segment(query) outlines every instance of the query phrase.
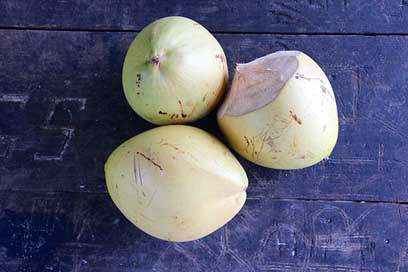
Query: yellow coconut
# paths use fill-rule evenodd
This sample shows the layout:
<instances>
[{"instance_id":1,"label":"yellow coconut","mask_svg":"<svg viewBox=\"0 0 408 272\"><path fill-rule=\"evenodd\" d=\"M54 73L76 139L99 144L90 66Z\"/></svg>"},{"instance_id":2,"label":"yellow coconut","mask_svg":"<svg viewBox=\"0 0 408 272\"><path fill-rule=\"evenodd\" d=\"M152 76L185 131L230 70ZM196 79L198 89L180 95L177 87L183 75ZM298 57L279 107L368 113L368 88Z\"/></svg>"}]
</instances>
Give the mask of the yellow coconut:
<instances>
[{"instance_id":1,"label":"yellow coconut","mask_svg":"<svg viewBox=\"0 0 408 272\"><path fill-rule=\"evenodd\" d=\"M134 137L120 145L110 156L105 166L105 171L108 190L113 201L123 214L134 224L146 233L158 238L171 241L188 241L198 239L211 233L225 224L235 216L242 207L246 199L246 190L248 183L245 171L231 152L217 139L201 129L182 125L172 125L152 129Z\"/></svg>"},{"instance_id":2,"label":"yellow coconut","mask_svg":"<svg viewBox=\"0 0 408 272\"><path fill-rule=\"evenodd\" d=\"M188 18L174 16L160 19L150 24L140 32L128 49L123 68L123 87L128 102L135 112L148 121L159 125L191 122L203 117L213 109L222 97L228 78L228 69L225 54L214 36L198 23Z\"/></svg>"},{"instance_id":3,"label":"yellow coconut","mask_svg":"<svg viewBox=\"0 0 408 272\"><path fill-rule=\"evenodd\" d=\"M335 98L330 82L318 64L302 52L296 51L280 51L255 60L246 64L237 65L231 89L228 94L218 113L218 123L232 147L245 158L255 163L266 167L278 169L296 169L310 166L329 156L335 146L338 135L338 116Z\"/></svg>"}]
</instances>

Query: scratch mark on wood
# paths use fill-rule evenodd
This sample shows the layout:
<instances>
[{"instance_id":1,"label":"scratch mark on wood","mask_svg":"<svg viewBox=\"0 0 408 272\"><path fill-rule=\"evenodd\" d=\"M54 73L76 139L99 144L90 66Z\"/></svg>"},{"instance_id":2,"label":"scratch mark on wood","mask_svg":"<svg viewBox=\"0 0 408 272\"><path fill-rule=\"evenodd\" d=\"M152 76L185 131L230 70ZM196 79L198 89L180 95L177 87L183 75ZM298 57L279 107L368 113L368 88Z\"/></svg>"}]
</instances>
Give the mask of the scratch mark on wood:
<instances>
[{"instance_id":1,"label":"scratch mark on wood","mask_svg":"<svg viewBox=\"0 0 408 272\"><path fill-rule=\"evenodd\" d=\"M377 160L372 159L358 158L344 158L334 159L329 157L327 160L329 163L338 164L346 164L355 165L370 164L377 163Z\"/></svg>"},{"instance_id":2,"label":"scratch mark on wood","mask_svg":"<svg viewBox=\"0 0 408 272\"><path fill-rule=\"evenodd\" d=\"M391 124L375 116L374 115L374 120L378 123L384 128L388 130L392 133L398 135L403 138L406 139L408 139L408 135L404 133L398 129L396 128Z\"/></svg>"},{"instance_id":3,"label":"scratch mark on wood","mask_svg":"<svg viewBox=\"0 0 408 272\"><path fill-rule=\"evenodd\" d=\"M70 142L74 135L75 130L72 128L66 127L62 127L46 126L42 128L45 130L60 130L65 136L64 143L63 141L62 149L59 154L55 155L42 155L38 152L34 153L34 160L37 161L62 161L65 154L69 146Z\"/></svg>"},{"instance_id":4,"label":"scratch mark on wood","mask_svg":"<svg viewBox=\"0 0 408 272\"><path fill-rule=\"evenodd\" d=\"M0 102L18 103L20 104L20 108L22 111L25 107L30 97L28 96L30 95L20 94L0 94Z\"/></svg>"},{"instance_id":5,"label":"scratch mark on wood","mask_svg":"<svg viewBox=\"0 0 408 272\"><path fill-rule=\"evenodd\" d=\"M328 235L324 234L315 236L315 246L319 248L323 249L327 251L338 251L345 252L349 253L353 251L360 251L367 248L371 237L366 235L357 235L338 233L333 233Z\"/></svg>"},{"instance_id":6,"label":"scratch mark on wood","mask_svg":"<svg viewBox=\"0 0 408 272\"><path fill-rule=\"evenodd\" d=\"M157 269L159 268L162 263L162 261L166 255L168 251L171 246L172 245L168 245L160 254L158 258L157 259L157 260L153 265L152 267L153 271L158 271Z\"/></svg>"},{"instance_id":7,"label":"scratch mark on wood","mask_svg":"<svg viewBox=\"0 0 408 272\"><path fill-rule=\"evenodd\" d=\"M244 207L237 216L237 220L238 219L240 223L241 229L245 229L249 230L251 227L251 226L255 220L251 214L247 211L245 211L246 208Z\"/></svg>"},{"instance_id":8,"label":"scratch mark on wood","mask_svg":"<svg viewBox=\"0 0 408 272\"><path fill-rule=\"evenodd\" d=\"M37 229L34 230L38 231L47 232L55 230L55 217L60 211L60 202L54 203L51 199L43 198L36 198L32 199L30 223L29 225L36 226ZM34 214L41 214L41 226L38 226L35 222Z\"/></svg>"},{"instance_id":9,"label":"scratch mark on wood","mask_svg":"<svg viewBox=\"0 0 408 272\"><path fill-rule=\"evenodd\" d=\"M248 209L248 208L243 207L245 208L241 209L240 214L244 217L245 217L248 222L252 221L253 222L257 221L256 220L256 218L252 215Z\"/></svg>"},{"instance_id":10,"label":"scratch mark on wood","mask_svg":"<svg viewBox=\"0 0 408 272\"><path fill-rule=\"evenodd\" d=\"M314 237L316 234L316 227L318 220L317 220L320 215L325 212L328 212L340 215L340 216L343 220L343 221L345 228L345 229L349 229L351 224L351 220L347 214L342 208L334 206L330 206L328 207L322 208L318 210L313 214L312 219L312 232Z\"/></svg>"},{"instance_id":11,"label":"scratch mark on wood","mask_svg":"<svg viewBox=\"0 0 408 272\"><path fill-rule=\"evenodd\" d=\"M204 250L205 250L205 252L209 255L213 257L215 257L215 254L211 248L203 241L199 239L199 240L194 241L194 243Z\"/></svg>"},{"instance_id":12,"label":"scratch mark on wood","mask_svg":"<svg viewBox=\"0 0 408 272\"><path fill-rule=\"evenodd\" d=\"M344 112L345 104L341 95L339 93L337 96L337 100L340 106L341 107L338 107L339 112L342 119L345 119L346 117L345 113Z\"/></svg>"},{"instance_id":13,"label":"scratch mark on wood","mask_svg":"<svg viewBox=\"0 0 408 272\"><path fill-rule=\"evenodd\" d=\"M285 9L294 13L300 14L301 12L293 6L290 4L288 4L284 2L272 2L273 5L280 9Z\"/></svg>"},{"instance_id":14,"label":"scratch mark on wood","mask_svg":"<svg viewBox=\"0 0 408 272\"><path fill-rule=\"evenodd\" d=\"M86 109L86 105L87 99L85 98L70 98L64 97L62 98L58 97L52 99L50 104L50 108L48 114L46 118L45 125L50 125L50 123L55 112L56 108L60 103L67 102L74 102L78 104L79 106L79 110L83 111L84 110Z\"/></svg>"},{"instance_id":15,"label":"scratch mark on wood","mask_svg":"<svg viewBox=\"0 0 408 272\"><path fill-rule=\"evenodd\" d=\"M380 143L382 144L379 144L378 156L378 160L377 167L379 172L383 173L384 171L384 144Z\"/></svg>"},{"instance_id":16,"label":"scratch mark on wood","mask_svg":"<svg viewBox=\"0 0 408 272\"><path fill-rule=\"evenodd\" d=\"M311 7L316 8L320 8L325 9L327 10L329 6L329 0L322 0L326 3L322 4L317 3L317 0L309 0L308 2Z\"/></svg>"},{"instance_id":17,"label":"scratch mark on wood","mask_svg":"<svg viewBox=\"0 0 408 272\"><path fill-rule=\"evenodd\" d=\"M187 259L191 261L194 266L200 271L204 271L200 264L194 255L192 254L184 248L183 247L181 244L175 243L173 246L174 249L183 256Z\"/></svg>"},{"instance_id":18,"label":"scratch mark on wood","mask_svg":"<svg viewBox=\"0 0 408 272\"><path fill-rule=\"evenodd\" d=\"M237 252L233 250L229 250L228 253L238 264L246 268L246 270L251 272L255 271L254 267L240 256Z\"/></svg>"},{"instance_id":19,"label":"scratch mark on wood","mask_svg":"<svg viewBox=\"0 0 408 272\"><path fill-rule=\"evenodd\" d=\"M26 7L26 9L24 9L24 17L27 17L29 14L32 8L32 6L35 1L29 1L29 3Z\"/></svg>"},{"instance_id":20,"label":"scratch mark on wood","mask_svg":"<svg viewBox=\"0 0 408 272\"><path fill-rule=\"evenodd\" d=\"M14 137L6 135L0 135L0 158L4 158L7 159L11 158L13 153L15 150L17 139L17 137Z\"/></svg>"},{"instance_id":21,"label":"scratch mark on wood","mask_svg":"<svg viewBox=\"0 0 408 272\"><path fill-rule=\"evenodd\" d=\"M73 266L74 272L78 272L79 270L78 271L79 267L79 263L78 260L79 258L78 253L78 249L76 249L74 250L73 259Z\"/></svg>"},{"instance_id":22,"label":"scratch mark on wood","mask_svg":"<svg viewBox=\"0 0 408 272\"><path fill-rule=\"evenodd\" d=\"M349 232L352 233L356 232L357 228L366 218L370 213L374 211L374 208L370 208L366 210L356 219L354 221L350 226L348 229Z\"/></svg>"},{"instance_id":23,"label":"scratch mark on wood","mask_svg":"<svg viewBox=\"0 0 408 272\"><path fill-rule=\"evenodd\" d=\"M86 219L83 219L80 230L76 237L76 241L79 241L85 232L87 228L89 232L90 232L92 241L95 241L95 235L91 225L88 218L84 218Z\"/></svg>"},{"instance_id":24,"label":"scratch mark on wood","mask_svg":"<svg viewBox=\"0 0 408 272\"><path fill-rule=\"evenodd\" d=\"M224 256L226 254L229 249L229 230L227 225L225 225L221 234L221 241L220 239L221 245L221 254L219 255Z\"/></svg>"},{"instance_id":25,"label":"scratch mark on wood","mask_svg":"<svg viewBox=\"0 0 408 272\"><path fill-rule=\"evenodd\" d=\"M70 126L55 126L50 124L55 112L57 105L63 102L76 102L79 106L79 110L85 110L86 106L86 98L69 98L63 97L65 98L53 98L51 104L50 108L45 121L45 125L41 129L48 130L57 130L62 131L60 132L66 136L62 145L62 149L59 154L55 155L43 155L38 152L34 153L34 161L62 161L65 154L75 133L75 129ZM72 118L72 112L71 115Z\"/></svg>"},{"instance_id":26,"label":"scratch mark on wood","mask_svg":"<svg viewBox=\"0 0 408 272\"><path fill-rule=\"evenodd\" d=\"M353 93L353 108L352 106L353 114L353 118L357 118L360 106L360 101L361 83L361 72L359 67L357 67L354 73L353 72L356 83L356 87L354 92Z\"/></svg>"},{"instance_id":27,"label":"scratch mark on wood","mask_svg":"<svg viewBox=\"0 0 408 272\"><path fill-rule=\"evenodd\" d=\"M408 249L407 238L405 238L404 244L402 248L400 249L399 253L397 270L395 271L403 271L401 270L400 270L403 265L407 263L406 260L407 255L408 253ZM402 217L400 204L398 204L397 207L397 211L400 223L402 224L400 225L404 224L403 221ZM404 230L403 231L404 233Z\"/></svg>"},{"instance_id":28,"label":"scratch mark on wood","mask_svg":"<svg viewBox=\"0 0 408 272\"><path fill-rule=\"evenodd\" d=\"M278 229L274 227L272 227L265 230L262 237L260 241L260 248L261 248L260 252L262 252L262 251L269 242L273 234L278 231Z\"/></svg>"},{"instance_id":29,"label":"scratch mark on wood","mask_svg":"<svg viewBox=\"0 0 408 272\"><path fill-rule=\"evenodd\" d=\"M66 97L60 98L56 97L58 98L54 98L55 104L58 104L62 102L75 102L81 107L78 109L82 110L85 110L86 108L86 106L87 98L75 98Z\"/></svg>"},{"instance_id":30,"label":"scratch mark on wood","mask_svg":"<svg viewBox=\"0 0 408 272\"><path fill-rule=\"evenodd\" d=\"M377 182L381 181L382 177L383 179L383 174L381 173L376 173L368 178L363 182L361 182L353 187L353 191L357 192L363 190L363 189L369 187L367 186L373 185ZM345 179L345 177L346 176L342 175L338 178L341 179ZM349 180L352 182L350 179Z\"/></svg>"},{"instance_id":31,"label":"scratch mark on wood","mask_svg":"<svg viewBox=\"0 0 408 272\"><path fill-rule=\"evenodd\" d=\"M266 249L268 244L271 239L271 238L278 230L279 229L274 226L267 228L263 233L263 234L260 240L259 249L255 255L256 259L258 259L259 260Z\"/></svg>"},{"instance_id":32,"label":"scratch mark on wood","mask_svg":"<svg viewBox=\"0 0 408 272\"><path fill-rule=\"evenodd\" d=\"M102 249L106 247L105 245L101 244L92 243L86 242L64 242L60 244L60 245L64 247L77 248L87 248L98 249Z\"/></svg>"},{"instance_id":33,"label":"scratch mark on wood","mask_svg":"<svg viewBox=\"0 0 408 272\"><path fill-rule=\"evenodd\" d=\"M257 267L262 271L280 271L285 272L304 271L308 271L331 272L373 272L373 270L369 268L358 267L341 265L329 265L315 264L311 264L307 266L307 270L303 270L298 264L287 263L274 262L270 264L262 264Z\"/></svg>"}]
</instances>

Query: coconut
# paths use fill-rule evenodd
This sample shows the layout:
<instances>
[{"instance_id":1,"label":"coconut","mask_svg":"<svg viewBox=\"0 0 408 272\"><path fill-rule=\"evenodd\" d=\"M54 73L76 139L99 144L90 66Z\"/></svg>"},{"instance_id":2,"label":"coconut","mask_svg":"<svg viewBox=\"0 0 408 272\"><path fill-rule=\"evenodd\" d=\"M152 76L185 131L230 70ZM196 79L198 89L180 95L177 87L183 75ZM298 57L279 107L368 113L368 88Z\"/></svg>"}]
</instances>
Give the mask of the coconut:
<instances>
[{"instance_id":1,"label":"coconut","mask_svg":"<svg viewBox=\"0 0 408 272\"><path fill-rule=\"evenodd\" d=\"M336 143L338 135L338 116L335 97L329 80L317 63L304 53L297 51L280 51L257 59L249 63L237 65L231 88L224 102L218 112L218 122L221 129L231 146L240 154L247 159L255 163L266 167L278 169L295 169L307 167L317 163L330 155Z\"/></svg>"},{"instance_id":2,"label":"coconut","mask_svg":"<svg viewBox=\"0 0 408 272\"><path fill-rule=\"evenodd\" d=\"M174 16L160 19L150 24L140 32L130 46L126 55L123 67L123 85L126 98L129 104L136 113L149 122L160 125L192 122L206 116L217 104L223 95L228 78L228 69L225 55L220 45L211 33L198 23L188 18Z\"/></svg>"},{"instance_id":3,"label":"coconut","mask_svg":"<svg viewBox=\"0 0 408 272\"><path fill-rule=\"evenodd\" d=\"M152 129L136 136L120 145L109 157L105 166L105 171L108 191L113 201L122 213L135 225L148 234L161 239L172 241L189 241L201 238L213 232L225 224L235 216L243 206L246 199L246 190L248 183L246 173L234 155L217 139L203 130L189 126L177 125L172 125Z\"/></svg>"}]
</instances>

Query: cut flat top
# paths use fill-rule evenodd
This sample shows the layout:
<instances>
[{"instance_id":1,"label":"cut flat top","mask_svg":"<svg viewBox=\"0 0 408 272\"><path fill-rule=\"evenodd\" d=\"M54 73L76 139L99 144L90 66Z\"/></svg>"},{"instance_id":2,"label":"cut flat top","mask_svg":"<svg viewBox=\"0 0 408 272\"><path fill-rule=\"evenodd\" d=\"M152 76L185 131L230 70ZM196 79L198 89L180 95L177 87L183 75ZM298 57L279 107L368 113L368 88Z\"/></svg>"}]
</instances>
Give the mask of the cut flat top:
<instances>
[{"instance_id":1,"label":"cut flat top","mask_svg":"<svg viewBox=\"0 0 408 272\"><path fill-rule=\"evenodd\" d=\"M206 26L210 31L221 32L296 33L408 33L408 0L371 1L359 0L286 0L267 1L259 0L249 2L244 0L228 1L180 1L176 0L162 1L143 0L139 1L118 0L114 1L78 0L73 1L57 0L27 1L23 0L2 0L0 4L0 26L5 27L33 28L73 29L128 30L140 30L150 22L159 18L171 15L180 15L190 17Z\"/></svg>"}]
</instances>

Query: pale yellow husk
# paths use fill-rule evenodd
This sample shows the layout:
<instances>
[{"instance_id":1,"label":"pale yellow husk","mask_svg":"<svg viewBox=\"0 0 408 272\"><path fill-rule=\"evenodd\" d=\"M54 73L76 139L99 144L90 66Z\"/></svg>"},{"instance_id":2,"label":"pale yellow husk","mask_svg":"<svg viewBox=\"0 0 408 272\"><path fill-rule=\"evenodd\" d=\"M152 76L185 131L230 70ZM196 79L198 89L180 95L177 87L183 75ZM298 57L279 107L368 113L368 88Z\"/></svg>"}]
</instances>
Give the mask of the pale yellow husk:
<instances>
[{"instance_id":1,"label":"pale yellow husk","mask_svg":"<svg viewBox=\"0 0 408 272\"><path fill-rule=\"evenodd\" d=\"M335 98L330 82L318 64L305 54L297 51L287 51L273 54L237 68L232 88L218 115L218 122L224 134L233 148L240 154L252 162L266 167L278 169L295 169L307 167L317 163L330 155L336 143L338 135L338 116ZM265 97L260 101L251 102L255 106L248 105L233 109L234 100L243 103L244 97L248 103L253 99L252 95L257 87L263 88L259 93L263 95L274 86L274 82L280 86L278 91L269 91L270 102ZM244 74L239 78L235 78L241 73L251 73L251 69L257 69L257 75L262 74L262 69L268 69L272 74L264 73L264 77L254 78L260 82L249 84L250 79ZM286 68L288 64L293 64L291 76L284 83L280 82L287 74L278 72ZM289 61L284 59L279 61L273 60L280 67L268 67L268 62L275 57L282 58L296 58ZM234 90L243 93L243 88L252 93L234 97ZM247 78L244 83L240 78ZM244 112L239 108L245 108Z\"/></svg>"},{"instance_id":2,"label":"pale yellow husk","mask_svg":"<svg viewBox=\"0 0 408 272\"><path fill-rule=\"evenodd\" d=\"M135 112L148 121L159 125L191 122L203 117L213 109L222 97L228 78L228 69L225 55L222 48L212 34L195 21L183 17L173 16L160 19L150 24L139 33L129 48L124 62L122 79L125 94L128 102Z\"/></svg>"},{"instance_id":3,"label":"pale yellow husk","mask_svg":"<svg viewBox=\"0 0 408 272\"><path fill-rule=\"evenodd\" d=\"M194 127L179 125L171 125L153 129L134 137L120 145L110 156L105 166L105 171L108 190L113 201L123 214L134 224L146 233L161 239L172 241L188 241L198 239L211 233L225 224L235 216L242 207L246 199L246 190L248 183L246 173L240 164L230 151L218 140L206 132Z\"/></svg>"}]
</instances>

